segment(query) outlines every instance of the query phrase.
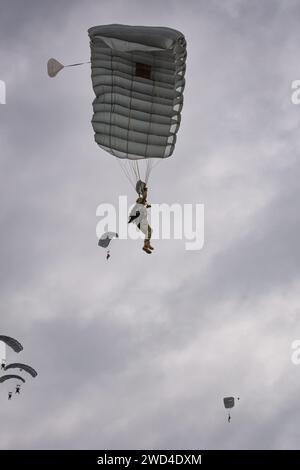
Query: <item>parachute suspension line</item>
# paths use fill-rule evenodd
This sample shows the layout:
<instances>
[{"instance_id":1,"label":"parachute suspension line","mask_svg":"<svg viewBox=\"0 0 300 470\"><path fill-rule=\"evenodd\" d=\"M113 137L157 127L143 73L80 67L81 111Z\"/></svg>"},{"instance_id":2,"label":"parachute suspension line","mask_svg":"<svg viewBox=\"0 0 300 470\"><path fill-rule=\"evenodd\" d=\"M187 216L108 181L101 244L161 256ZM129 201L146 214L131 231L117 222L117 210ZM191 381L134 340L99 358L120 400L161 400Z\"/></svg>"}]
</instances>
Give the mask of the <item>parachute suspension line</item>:
<instances>
[{"instance_id":1,"label":"parachute suspension line","mask_svg":"<svg viewBox=\"0 0 300 470\"><path fill-rule=\"evenodd\" d=\"M134 187L138 179L138 174L135 163L137 162L133 161L126 160L125 165L127 165L127 169L129 174L130 174Z\"/></svg>"},{"instance_id":2,"label":"parachute suspension line","mask_svg":"<svg viewBox=\"0 0 300 470\"><path fill-rule=\"evenodd\" d=\"M138 160L134 160L132 163L132 169L134 173L136 180L137 181L141 179L140 174L139 168L139 164Z\"/></svg>"},{"instance_id":3,"label":"parachute suspension line","mask_svg":"<svg viewBox=\"0 0 300 470\"><path fill-rule=\"evenodd\" d=\"M141 177L139 169L139 163L140 162L136 161L138 173L139 181L141 178Z\"/></svg>"},{"instance_id":4,"label":"parachute suspension line","mask_svg":"<svg viewBox=\"0 0 300 470\"><path fill-rule=\"evenodd\" d=\"M145 183L147 184L148 182L151 169L151 166L150 159L147 159L146 169L145 174Z\"/></svg>"},{"instance_id":5,"label":"parachute suspension line","mask_svg":"<svg viewBox=\"0 0 300 470\"><path fill-rule=\"evenodd\" d=\"M145 183L147 184L151 174L154 168L155 168L161 163L163 159L159 158L155 159L153 158L147 160L147 165L146 172Z\"/></svg>"},{"instance_id":6,"label":"parachute suspension line","mask_svg":"<svg viewBox=\"0 0 300 470\"><path fill-rule=\"evenodd\" d=\"M126 159L127 169L128 167L128 172L130 173L134 187L138 179L138 174L135 163L136 163L135 161L127 160Z\"/></svg>"},{"instance_id":7,"label":"parachute suspension line","mask_svg":"<svg viewBox=\"0 0 300 470\"><path fill-rule=\"evenodd\" d=\"M164 159L160 158L158 158L157 161L153 162L151 169L151 171L159 165Z\"/></svg>"},{"instance_id":8,"label":"parachute suspension line","mask_svg":"<svg viewBox=\"0 0 300 470\"><path fill-rule=\"evenodd\" d=\"M133 188L135 189L136 182L139 180L143 180L147 184L149 180L150 175L153 169L161 163L162 159L157 158L157 162L155 159L145 159L143 163L138 160L129 160L117 158L118 163L120 166L123 172ZM145 173L141 177L141 169L140 165L145 166Z\"/></svg>"},{"instance_id":9,"label":"parachute suspension line","mask_svg":"<svg viewBox=\"0 0 300 470\"><path fill-rule=\"evenodd\" d=\"M92 62L90 61L86 61L88 62L83 62L71 64L64 65L64 67L69 67L78 66L86 64L90 64Z\"/></svg>"},{"instance_id":10,"label":"parachute suspension line","mask_svg":"<svg viewBox=\"0 0 300 470\"><path fill-rule=\"evenodd\" d=\"M137 161L135 161L136 172L138 179L141 179L140 175L139 166L139 162Z\"/></svg>"},{"instance_id":11,"label":"parachute suspension line","mask_svg":"<svg viewBox=\"0 0 300 470\"><path fill-rule=\"evenodd\" d=\"M120 158L116 158L117 161L121 169L125 175L129 182L135 191L135 185L129 172L128 173L128 168L126 168L126 162L124 162L124 167L122 163L123 163Z\"/></svg>"},{"instance_id":12,"label":"parachute suspension line","mask_svg":"<svg viewBox=\"0 0 300 470\"><path fill-rule=\"evenodd\" d=\"M145 183L147 184L151 173L153 168L154 168L153 162L152 159L148 159L147 162L146 172L145 179Z\"/></svg>"}]
</instances>

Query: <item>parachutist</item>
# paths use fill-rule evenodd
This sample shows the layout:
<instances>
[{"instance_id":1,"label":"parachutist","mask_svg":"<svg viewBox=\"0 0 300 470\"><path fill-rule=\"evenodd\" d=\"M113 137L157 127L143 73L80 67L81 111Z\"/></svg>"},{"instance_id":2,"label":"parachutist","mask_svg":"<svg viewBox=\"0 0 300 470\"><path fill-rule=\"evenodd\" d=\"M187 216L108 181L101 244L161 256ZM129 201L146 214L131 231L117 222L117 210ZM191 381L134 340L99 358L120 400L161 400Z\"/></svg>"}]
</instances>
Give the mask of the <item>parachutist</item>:
<instances>
[{"instance_id":1,"label":"parachutist","mask_svg":"<svg viewBox=\"0 0 300 470\"><path fill-rule=\"evenodd\" d=\"M231 420L231 416L229 414L228 419L229 424Z\"/></svg>"},{"instance_id":2,"label":"parachutist","mask_svg":"<svg viewBox=\"0 0 300 470\"><path fill-rule=\"evenodd\" d=\"M9 392L8 395L8 400L11 400L12 396L12 392Z\"/></svg>"},{"instance_id":3,"label":"parachutist","mask_svg":"<svg viewBox=\"0 0 300 470\"><path fill-rule=\"evenodd\" d=\"M16 394L20 394L20 385L17 385L16 388L15 392Z\"/></svg>"},{"instance_id":4,"label":"parachutist","mask_svg":"<svg viewBox=\"0 0 300 470\"><path fill-rule=\"evenodd\" d=\"M106 257L107 261L109 259L111 255L110 256L110 252L108 249Z\"/></svg>"},{"instance_id":5,"label":"parachutist","mask_svg":"<svg viewBox=\"0 0 300 470\"><path fill-rule=\"evenodd\" d=\"M145 234L145 238L143 248L142 248L147 254L151 254L154 249L151 245L150 241L152 233L152 230L148 222L147 215L147 209L151 207L151 205L147 203L148 189L145 184L143 188L141 194L136 201L136 203L132 210L130 214L128 223L132 222L136 224L139 229Z\"/></svg>"},{"instance_id":6,"label":"parachutist","mask_svg":"<svg viewBox=\"0 0 300 470\"><path fill-rule=\"evenodd\" d=\"M1 365L1 370L5 370L5 364L4 361Z\"/></svg>"}]
</instances>

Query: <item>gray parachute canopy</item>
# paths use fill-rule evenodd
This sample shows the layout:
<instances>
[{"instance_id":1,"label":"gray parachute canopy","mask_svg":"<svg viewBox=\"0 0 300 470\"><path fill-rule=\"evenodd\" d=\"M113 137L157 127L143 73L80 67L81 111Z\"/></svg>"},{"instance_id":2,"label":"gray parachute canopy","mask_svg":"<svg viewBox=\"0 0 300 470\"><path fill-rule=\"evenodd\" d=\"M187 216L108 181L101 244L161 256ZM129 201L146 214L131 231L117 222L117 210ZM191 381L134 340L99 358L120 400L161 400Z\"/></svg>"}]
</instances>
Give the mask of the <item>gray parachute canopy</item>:
<instances>
[{"instance_id":1,"label":"gray parachute canopy","mask_svg":"<svg viewBox=\"0 0 300 470\"><path fill-rule=\"evenodd\" d=\"M105 232L100 238L98 242L98 246L103 247L101 248L106 248L108 247L110 243L113 238L117 238L119 237L117 233L113 232Z\"/></svg>"},{"instance_id":2,"label":"gray parachute canopy","mask_svg":"<svg viewBox=\"0 0 300 470\"><path fill-rule=\"evenodd\" d=\"M230 409L234 407L235 403L234 397L225 397L223 400L225 408L228 409Z\"/></svg>"},{"instance_id":3,"label":"gray parachute canopy","mask_svg":"<svg viewBox=\"0 0 300 470\"><path fill-rule=\"evenodd\" d=\"M36 377L38 375L35 369L28 365L20 363L11 363L5 367L5 371L10 369L17 368L21 370L23 370L30 374L32 377Z\"/></svg>"},{"instance_id":4,"label":"gray parachute canopy","mask_svg":"<svg viewBox=\"0 0 300 470\"><path fill-rule=\"evenodd\" d=\"M15 375L5 375L0 377L0 383L2 383L6 381L7 380L11 379L15 379L23 382L24 384L25 382L25 378L24 380L21 376Z\"/></svg>"},{"instance_id":5,"label":"gray parachute canopy","mask_svg":"<svg viewBox=\"0 0 300 470\"><path fill-rule=\"evenodd\" d=\"M14 352L18 353L23 350L23 346L15 339L11 337L2 335L0 335L0 341L2 341L3 342L14 350Z\"/></svg>"},{"instance_id":6,"label":"gray parachute canopy","mask_svg":"<svg viewBox=\"0 0 300 470\"><path fill-rule=\"evenodd\" d=\"M162 159L171 156L174 150L177 134L180 124L183 101L183 92L185 84L186 42L182 32L165 27L132 26L113 24L93 27L88 30L90 39L91 53L92 83L96 97L93 103L94 114L92 121L97 144L124 163L123 169L134 185L140 178L138 160L147 160L146 172L144 180L147 184L150 171L153 166L153 159Z\"/></svg>"}]
</instances>

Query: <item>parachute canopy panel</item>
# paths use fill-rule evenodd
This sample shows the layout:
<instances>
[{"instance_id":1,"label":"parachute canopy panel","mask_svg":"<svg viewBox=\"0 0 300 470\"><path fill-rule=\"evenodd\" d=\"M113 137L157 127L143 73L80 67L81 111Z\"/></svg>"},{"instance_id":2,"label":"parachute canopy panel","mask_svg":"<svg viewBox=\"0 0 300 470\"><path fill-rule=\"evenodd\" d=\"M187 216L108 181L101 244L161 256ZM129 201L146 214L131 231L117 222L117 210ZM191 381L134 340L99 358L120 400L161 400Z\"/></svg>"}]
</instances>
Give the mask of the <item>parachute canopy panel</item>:
<instances>
[{"instance_id":1,"label":"parachute canopy panel","mask_svg":"<svg viewBox=\"0 0 300 470\"><path fill-rule=\"evenodd\" d=\"M11 369L17 368L17 369L26 371L28 373L33 377L35 377L38 375L35 369L30 366L26 364L18 363L11 363L5 367L5 371Z\"/></svg>"},{"instance_id":2,"label":"parachute canopy panel","mask_svg":"<svg viewBox=\"0 0 300 470\"><path fill-rule=\"evenodd\" d=\"M7 346L11 347L14 351L14 352L18 353L23 350L23 346L15 339L11 337L2 335L0 335L0 341L4 342Z\"/></svg>"},{"instance_id":3,"label":"parachute canopy panel","mask_svg":"<svg viewBox=\"0 0 300 470\"><path fill-rule=\"evenodd\" d=\"M225 397L223 400L225 408L228 409L229 409L233 408L235 404L234 397Z\"/></svg>"},{"instance_id":4,"label":"parachute canopy panel","mask_svg":"<svg viewBox=\"0 0 300 470\"><path fill-rule=\"evenodd\" d=\"M182 33L171 28L161 27L131 26L112 24L113 25L96 26L89 29L91 52L92 82L96 97L93 103L93 116L92 123L97 144L106 151L119 158L133 160L169 157L173 152L180 123L183 103L183 92L185 84L186 52L186 42Z\"/></svg>"},{"instance_id":5,"label":"parachute canopy panel","mask_svg":"<svg viewBox=\"0 0 300 470\"><path fill-rule=\"evenodd\" d=\"M0 377L0 383L2 383L8 380L13 379L20 381L24 383L25 383L25 379L18 375L5 375Z\"/></svg>"}]
</instances>

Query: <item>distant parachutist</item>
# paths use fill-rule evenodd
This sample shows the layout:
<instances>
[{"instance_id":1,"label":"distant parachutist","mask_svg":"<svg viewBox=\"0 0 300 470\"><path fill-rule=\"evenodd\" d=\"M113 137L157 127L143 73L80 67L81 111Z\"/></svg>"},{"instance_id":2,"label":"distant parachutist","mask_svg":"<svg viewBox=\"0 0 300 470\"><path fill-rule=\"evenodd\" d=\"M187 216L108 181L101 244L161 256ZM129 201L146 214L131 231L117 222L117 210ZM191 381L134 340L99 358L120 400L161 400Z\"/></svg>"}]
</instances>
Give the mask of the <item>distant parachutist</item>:
<instances>
[{"instance_id":1,"label":"distant parachutist","mask_svg":"<svg viewBox=\"0 0 300 470\"><path fill-rule=\"evenodd\" d=\"M5 362L2 362L1 365L1 370L5 370Z\"/></svg>"},{"instance_id":2,"label":"distant parachutist","mask_svg":"<svg viewBox=\"0 0 300 470\"><path fill-rule=\"evenodd\" d=\"M16 394L20 394L20 385L18 385L20 384L16 385L16 389L15 392Z\"/></svg>"},{"instance_id":3,"label":"distant parachutist","mask_svg":"<svg viewBox=\"0 0 300 470\"><path fill-rule=\"evenodd\" d=\"M230 411L235 405L235 398L233 397L224 397L223 400L224 406L228 411L228 423L230 423L231 419ZM236 399L239 400L239 398Z\"/></svg>"},{"instance_id":4,"label":"distant parachutist","mask_svg":"<svg viewBox=\"0 0 300 470\"><path fill-rule=\"evenodd\" d=\"M8 395L8 400L11 400L12 396L12 392L9 392Z\"/></svg>"},{"instance_id":5,"label":"distant parachutist","mask_svg":"<svg viewBox=\"0 0 300 470\"><path fill-rule=\"evenodd\" d=\"M106 256L106 260L109 260L110 256L111 257L110 253L110 249L108 248L110 243L113 238L119 238L119 236L117 233L113 232L105 232L100 238L97 245L103 248L107 248Z\"/></svg>"}]
</instances>

